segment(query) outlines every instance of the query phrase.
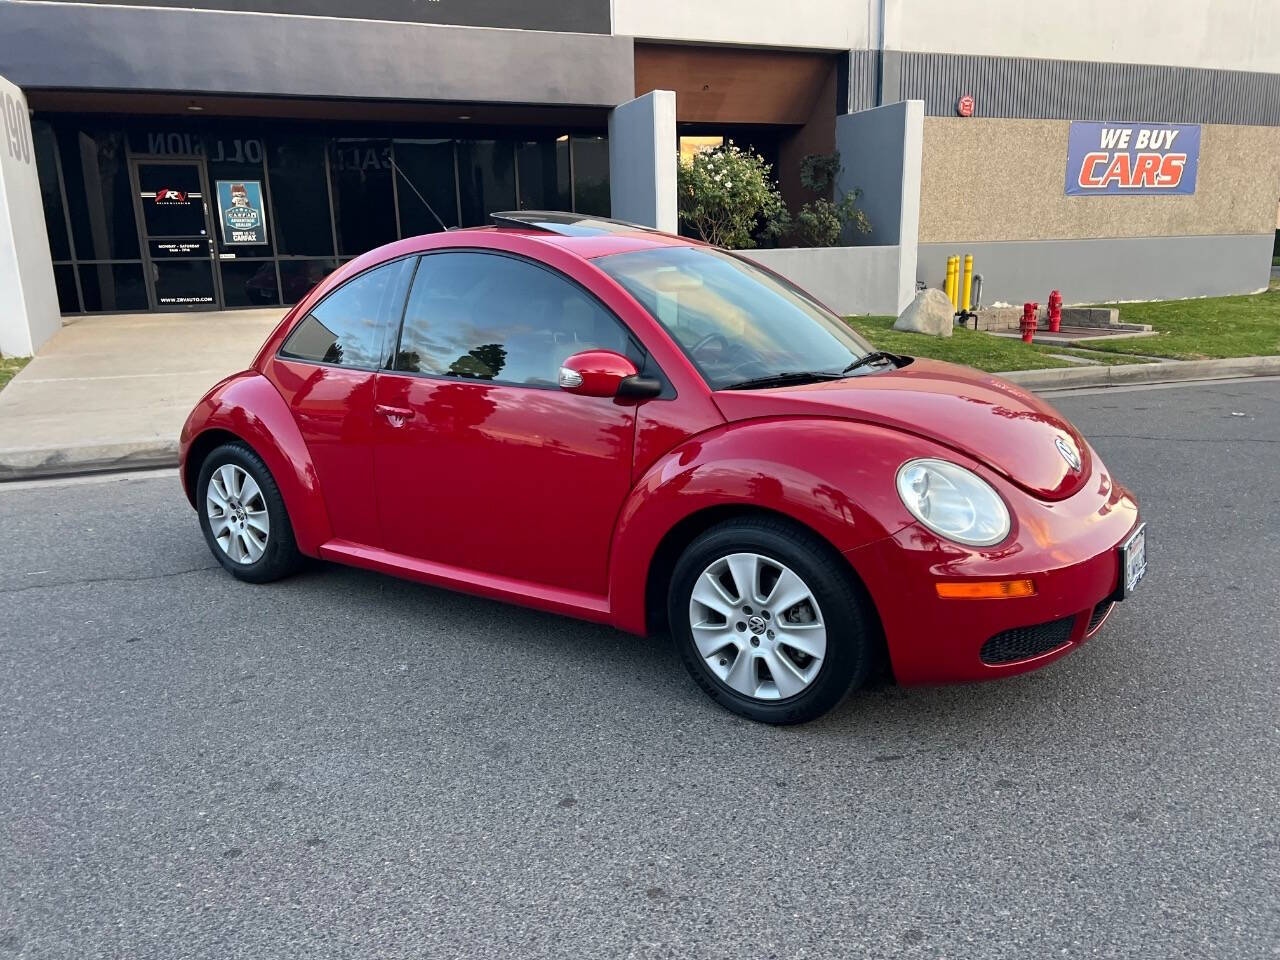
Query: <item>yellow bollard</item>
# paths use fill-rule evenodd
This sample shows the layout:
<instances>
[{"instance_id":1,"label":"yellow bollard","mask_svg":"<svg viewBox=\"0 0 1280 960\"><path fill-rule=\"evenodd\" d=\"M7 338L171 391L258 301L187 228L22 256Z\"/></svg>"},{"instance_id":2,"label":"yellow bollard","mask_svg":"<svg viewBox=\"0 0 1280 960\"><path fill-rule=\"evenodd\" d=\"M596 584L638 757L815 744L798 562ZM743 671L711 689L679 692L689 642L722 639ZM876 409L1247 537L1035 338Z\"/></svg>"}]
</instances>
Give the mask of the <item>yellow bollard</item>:
<instances>
[{"instance_id":1,"label":"yellow bollard","mask_svg":"<svg viewBox=\"0 0 1280 960\"><path fill-rule=\"evenodd\" d=\"M972 283L973 273L973 255L965 255L964 260L962 294L962 308L965 313L970 312L971 304Z\"/></svg>"},{"instance_id":2,"label":"yellow bollard","mask_svg":"<svg viewBox=\"0 0 1280 960\"><path fill-rule=\"evenodd\" d=\"M958 273L959 260L958 256L949 256L947 262L947 271L945 287L945 291L952 306L954 311L958 306L957 295Z\"/></svg>"}]
</instances>

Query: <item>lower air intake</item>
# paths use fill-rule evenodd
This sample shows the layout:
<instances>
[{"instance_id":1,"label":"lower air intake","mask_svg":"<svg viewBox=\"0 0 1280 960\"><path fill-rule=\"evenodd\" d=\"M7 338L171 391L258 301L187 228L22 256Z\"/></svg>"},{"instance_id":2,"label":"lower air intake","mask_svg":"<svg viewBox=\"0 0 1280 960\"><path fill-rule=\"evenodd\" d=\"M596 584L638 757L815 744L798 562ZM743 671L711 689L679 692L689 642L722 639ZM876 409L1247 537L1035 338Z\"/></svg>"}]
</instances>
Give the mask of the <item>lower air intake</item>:
<instances>
[{"instance_id":1,"label":"lower air intake","mask_svg":"<svg viewBox=\"0 0 1280 960\"><path fill-rule=\"evenodd\" d=\"M983 662L992 665L1006 664L1039 656L1066 645L1069 641L1076 618L1071 616L1059 620L1037 625L1006 630L991 637L981 648L980 655Z\"/></svg>"},{"instance_id":2,"label":"lower air intake","mask_svg":"<svg viewBox=\"0 0 1280 960\"><path fill-rule=\"evenodd\" d=\"M1114 606L1114 601L1104 601L1096 606L1093 611L1086 632L1091 633L1098 628Z\"/></svg>"}]
</instances>

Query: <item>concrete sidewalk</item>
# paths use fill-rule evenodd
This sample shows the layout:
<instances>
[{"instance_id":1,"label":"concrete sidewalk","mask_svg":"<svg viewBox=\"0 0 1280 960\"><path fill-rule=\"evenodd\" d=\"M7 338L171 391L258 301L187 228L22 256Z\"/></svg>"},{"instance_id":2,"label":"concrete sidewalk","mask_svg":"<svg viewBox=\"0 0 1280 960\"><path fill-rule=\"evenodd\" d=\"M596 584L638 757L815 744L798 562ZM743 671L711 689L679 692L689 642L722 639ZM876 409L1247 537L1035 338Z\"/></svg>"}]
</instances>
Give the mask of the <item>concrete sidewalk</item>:
<instances>
[{"instance_id":1,"label":"concrete sidewalk","mask_svg":"<svg viewBox=\"0 0 1280 960\"><path fill-rule=\"evenodd\" d=\"M79 317L65 319L63 328L0 393L0 480L128 467L175 464L178 435L184 419L200 396L218 380L248 366L262 341L288 308L251 310Z\"/></svg>"}]
</instances>

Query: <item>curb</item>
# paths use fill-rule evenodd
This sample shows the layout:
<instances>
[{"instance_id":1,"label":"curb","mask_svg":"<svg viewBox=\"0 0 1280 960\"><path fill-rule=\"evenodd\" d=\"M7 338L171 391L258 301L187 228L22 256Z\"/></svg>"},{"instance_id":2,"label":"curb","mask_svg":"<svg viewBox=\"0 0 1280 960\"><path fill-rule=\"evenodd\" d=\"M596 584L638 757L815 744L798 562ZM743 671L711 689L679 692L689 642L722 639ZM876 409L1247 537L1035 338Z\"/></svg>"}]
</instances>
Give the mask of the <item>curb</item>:
<instances>
[{"instance_id":1,"label":"curb","mask_svg":"<svg viewBox=\"0 0 1280 960\"><path fill-rule=\"evenodd\" d=\"M1280 355L1197 361L1176 361L1142 364L1015 371L993 375L1030 390L1042 391L1139 384L1270 376L1280 375ZM0 482L90 473L176 467L178 460L177 440L149 439L88 444L57 448L32 448L0 450Z\"/></svg>"},{"instance_id":2,"label":"curb","mask_svg":"<svg viewBox=\"0 0 1280 960\"><path fill-rule=\"evenodd\" d=\"M178 441L151 438L142 440L87 444L53 448L33 448L0 450L0 482L89 473L144 469L176 466L178 461Z\"/></svg>"},{"instance_id":3,"label":"curb","mask_svg":"<svg viewBox=\"0 0 1280 960\"><path fill-rule=\"evenodd\" d=\"M1280 375L1280 355L1193 361L1175 361L1135 364L1026 370L994 374L1029 390L1051 390L1204 380Z\"/></svg>"}]
</instances>

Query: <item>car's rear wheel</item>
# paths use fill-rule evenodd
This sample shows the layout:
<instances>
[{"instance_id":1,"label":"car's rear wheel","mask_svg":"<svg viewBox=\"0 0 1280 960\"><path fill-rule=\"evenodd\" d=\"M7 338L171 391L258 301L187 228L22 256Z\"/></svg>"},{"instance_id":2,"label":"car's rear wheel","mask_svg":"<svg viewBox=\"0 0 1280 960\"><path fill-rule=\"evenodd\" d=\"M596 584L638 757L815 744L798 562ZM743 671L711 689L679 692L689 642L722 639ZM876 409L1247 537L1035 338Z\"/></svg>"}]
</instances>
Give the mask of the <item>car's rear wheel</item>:
<instances>
[{"instance_id":1,"label":"car's rear wheel","mask_svg":"<svg viewBox=\"0 0 1280 960\"><path fill-rule=\"evenodd\" d=\"M197 505L201 527L211 551L222 566L239 579L262 584L296 572L302 561L284 503L272 475L258 455L244 444L228 443L213 449L202 464L197 485Z\"/></svg>"},{"instance_id":2,"label":"car's rear wheel","mask_svg":"<svg viewBox=\"0 0 1280 960\"><path fill-rule=\"evenodd\" d=\"M875 616L863 589L841 557L829 545L802 527L768 517L728 521L706 531L687 547L674 568L668 602L668 618L681 656L697 684L720 704L751 719L776 724L807 722L829 711L866 678L876 649Z\"/></svg>"}]
</instances>

